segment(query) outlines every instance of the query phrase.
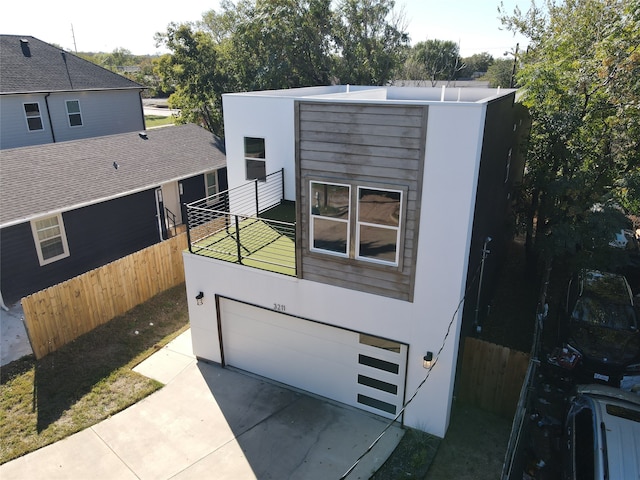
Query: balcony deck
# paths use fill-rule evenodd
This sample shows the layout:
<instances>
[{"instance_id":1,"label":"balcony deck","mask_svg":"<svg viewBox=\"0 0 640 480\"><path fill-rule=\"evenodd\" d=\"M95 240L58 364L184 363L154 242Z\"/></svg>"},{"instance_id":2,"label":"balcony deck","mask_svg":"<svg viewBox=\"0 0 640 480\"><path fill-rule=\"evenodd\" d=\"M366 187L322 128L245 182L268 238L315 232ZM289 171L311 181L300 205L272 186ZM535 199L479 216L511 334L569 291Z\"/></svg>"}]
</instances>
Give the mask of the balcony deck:
<instances>
[{"instance_id":1,"label":"balcony deck","mask_svg":"<svg viewBox=\"0 0 640 480\"><path fill-rule=\"evenodd\" d=\"M191 253L290 276L296 276L295 225L295 203L283 199L283 175L281 171L268 177L187 205L189 248Z\"/></svg>"}]
</instances>

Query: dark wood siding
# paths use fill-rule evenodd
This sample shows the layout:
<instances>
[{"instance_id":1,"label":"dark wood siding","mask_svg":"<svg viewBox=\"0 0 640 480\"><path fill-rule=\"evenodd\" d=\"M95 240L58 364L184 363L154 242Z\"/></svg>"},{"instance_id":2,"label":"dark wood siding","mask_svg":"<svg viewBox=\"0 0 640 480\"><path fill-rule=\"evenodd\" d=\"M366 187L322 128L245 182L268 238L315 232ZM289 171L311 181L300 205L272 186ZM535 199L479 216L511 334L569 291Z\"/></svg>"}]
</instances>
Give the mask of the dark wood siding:
<instances>
[{"instance_id":1,"label":"dark wood siding","mask_svg":"<svg viewBox=\"0 0 640 480\"><path fill-rule=\"evenodd\" d=\"M127 255L159 241L154 189L66 212L62 215L70 253L69 257L54 262L44 266L39 265L34 241L29 222L5 228L0 232L1 278L1 289L5 301L13 302L24 296L63 281Z\"/></svg>"},{"instance_id":2,"label":"dark wood siding","mask_svg":"<svg viewBox=\"0 0 640 480\"><path fill-rule=\"evenodd\" d=\"M298 194L298 226L299 276L305 279L409 301L413 300L414 269L415 265L426 134L427 106L419 106L296 102L296 159ZM403 192L403 213L400 237L400 267L380 265L351 258L341 258L309 251L309 184L311 180L351 184L353 199L358 186L398 189ZM352 201L352 244L355 233L355 205Z\"/></svg>"}]
</instances>

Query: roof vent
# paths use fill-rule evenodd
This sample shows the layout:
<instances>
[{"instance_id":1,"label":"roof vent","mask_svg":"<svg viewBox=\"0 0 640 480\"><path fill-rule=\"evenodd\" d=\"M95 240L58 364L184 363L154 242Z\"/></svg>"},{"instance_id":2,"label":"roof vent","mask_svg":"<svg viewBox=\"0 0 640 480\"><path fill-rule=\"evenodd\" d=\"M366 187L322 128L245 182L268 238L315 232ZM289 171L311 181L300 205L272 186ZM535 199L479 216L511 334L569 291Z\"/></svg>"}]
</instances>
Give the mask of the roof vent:
<instances>
[{"instance_id":1,"label":"roof vent","mask_svg":"<svg viewBox=\"0 0 640 480\"><path fill-rule=\"evenodd\" d=\"M139 132L138 134L140 138L145 139L143 140L148 140L148 137L146 132Z\"/></svg>"},{"instance_id":2,"label":"roof vent","mask_svg":"<svg viewBox=\"0 0 640 480\"><path fill-rule=\"evenodd\" d=\"M24 38L20 38L20 44L22 52L25 57L31 57L31 55L29 43L28 39Z\"/></svg>"}]
</instances>

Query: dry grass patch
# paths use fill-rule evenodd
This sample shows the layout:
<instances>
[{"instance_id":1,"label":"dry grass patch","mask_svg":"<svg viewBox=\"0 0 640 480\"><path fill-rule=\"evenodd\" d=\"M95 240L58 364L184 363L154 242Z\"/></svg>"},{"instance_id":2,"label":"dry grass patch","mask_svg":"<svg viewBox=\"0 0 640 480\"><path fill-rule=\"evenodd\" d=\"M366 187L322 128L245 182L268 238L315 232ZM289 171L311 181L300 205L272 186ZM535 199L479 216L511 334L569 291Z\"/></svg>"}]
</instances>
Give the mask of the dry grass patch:
<instances>
[{"instance_id":1,"label":"dry grass patch","mask_svg":"<svg viewBox=\"0 0 640 480\"><path fill-rule=\"evenodd\" d=\"M188 317L185 288L183 284L158 295L143 304L99 327L38 361L30 355L2 367L0 386L0 408L3 413L0 417L0 464L40 448L88 427L135 403L161 387L161 383L133 372L132 368L188 328Z\"/></svg>"}]
</instances>

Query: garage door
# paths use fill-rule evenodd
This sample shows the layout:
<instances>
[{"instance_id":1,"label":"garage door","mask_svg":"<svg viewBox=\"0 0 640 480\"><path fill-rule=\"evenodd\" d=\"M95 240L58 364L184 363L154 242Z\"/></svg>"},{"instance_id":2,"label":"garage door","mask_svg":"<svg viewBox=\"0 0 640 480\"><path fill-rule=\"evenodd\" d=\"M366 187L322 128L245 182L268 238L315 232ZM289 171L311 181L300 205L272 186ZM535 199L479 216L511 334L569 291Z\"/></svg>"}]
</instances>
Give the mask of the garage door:
<instances>
[{"instance_id":1,"label":"garage door","mask_svg":"<svg viewBox=\"0 0 640 480\"><path fill-rule=\"evenodd\" d=\"M390 418L394 417L400 410L404 401L407 346L398 342L325 325L227 299L220 299L222 340L225 364L272 379L285 384Z\"/></svg>"}]
</instances>

